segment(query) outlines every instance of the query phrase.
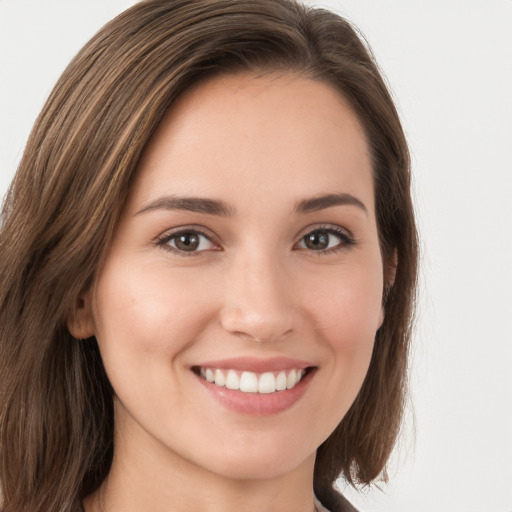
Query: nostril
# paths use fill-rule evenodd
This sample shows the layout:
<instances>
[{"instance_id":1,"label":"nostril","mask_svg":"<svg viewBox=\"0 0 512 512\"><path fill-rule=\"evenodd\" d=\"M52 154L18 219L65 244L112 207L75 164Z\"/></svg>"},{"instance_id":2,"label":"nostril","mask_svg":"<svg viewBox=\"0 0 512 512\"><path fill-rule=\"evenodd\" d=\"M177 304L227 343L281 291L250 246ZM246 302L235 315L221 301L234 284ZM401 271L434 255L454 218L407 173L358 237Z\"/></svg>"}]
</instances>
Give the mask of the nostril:
<instances>
[{"instance_id":1,"label":"nostril","mask_svg":"<svg viewBox=\"0 0 512 512\"><path fill-rule=\"evenodd\" d=\"M271 342L287 336L298 327L299 318L296 307L288 295L289 292L284 293L276 283L280 279L276 276L268 276L273 273L269 271L266 276L262 277L263 284L255 280L254 276L247 280L243 278L235 277L232 282L228 283L225 291L222 308L219 314L220 321L224 329L233 334L246 337L259 343Z\"/></svg>"},{"instance_id":2,"label":"nostril","mask_svg":"<svg viewBox=\"0 0 512 512\"><path fill-rule=\"evenodd\" d=\"M273 342L289 336L294 331L293 320L292 316L283 312L282 315L269 314L267 315L243 310L237 308L230 311L224 310L221 314L221 326L228 332L240 337L244 337L256 342L261 343Z\"/></svg>"}]
</instances>

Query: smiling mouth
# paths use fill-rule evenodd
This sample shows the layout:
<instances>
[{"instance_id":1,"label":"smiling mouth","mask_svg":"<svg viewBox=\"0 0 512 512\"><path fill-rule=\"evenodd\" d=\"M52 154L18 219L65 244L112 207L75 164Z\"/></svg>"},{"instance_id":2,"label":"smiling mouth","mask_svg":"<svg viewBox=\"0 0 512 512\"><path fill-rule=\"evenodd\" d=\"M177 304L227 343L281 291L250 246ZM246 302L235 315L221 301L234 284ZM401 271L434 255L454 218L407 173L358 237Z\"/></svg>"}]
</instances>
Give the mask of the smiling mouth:
<instances>
[{"instance_id":1,"label":"smiling mouth","mask_svg":"<svg viewBox=\"0 0 512 512\"><path fill-rule=\"evenodd\" d=\"M273 372L256 373L249 371L239 371L232 369L225 369L205 367L193 367L194 373L208 382L219 387L224 387L228 389L241 391L243 393L248 393L269 394L292 389L308 374L311 368L295 368Z\"/></svg>"}]
</instances>

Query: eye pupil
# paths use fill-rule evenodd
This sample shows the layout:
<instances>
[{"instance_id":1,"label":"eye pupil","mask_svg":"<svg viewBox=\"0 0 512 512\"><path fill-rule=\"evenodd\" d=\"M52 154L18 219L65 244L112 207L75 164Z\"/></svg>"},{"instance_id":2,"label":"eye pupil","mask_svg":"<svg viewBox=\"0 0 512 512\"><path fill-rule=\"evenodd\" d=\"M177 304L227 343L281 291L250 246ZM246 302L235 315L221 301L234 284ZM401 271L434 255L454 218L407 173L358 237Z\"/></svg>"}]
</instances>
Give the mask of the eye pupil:
<instances>
[{"instance_id":1,"label":"eye pupil","mask_svg":"<svg viewBox=\"0 0 512 512\"><path fill-rule=\"evenodd\" d=\"M195 233L183 233L178 235L175 239L175 243L176 247L180 250L187 251L193 251L197 249L200 243L199 236Z\"/></svg>"},{"instance_id":2,"label":"eye pupil","mask_svg":"<svg viewBox=\"0 0 512 512\"><path fill-rule=\"evenodd\" d=\"M317 231L307 235L304 240L307 248L315 250L321 250L326 249L329 245L329 234L324 231Z\"/></svg>"}]
</instances>

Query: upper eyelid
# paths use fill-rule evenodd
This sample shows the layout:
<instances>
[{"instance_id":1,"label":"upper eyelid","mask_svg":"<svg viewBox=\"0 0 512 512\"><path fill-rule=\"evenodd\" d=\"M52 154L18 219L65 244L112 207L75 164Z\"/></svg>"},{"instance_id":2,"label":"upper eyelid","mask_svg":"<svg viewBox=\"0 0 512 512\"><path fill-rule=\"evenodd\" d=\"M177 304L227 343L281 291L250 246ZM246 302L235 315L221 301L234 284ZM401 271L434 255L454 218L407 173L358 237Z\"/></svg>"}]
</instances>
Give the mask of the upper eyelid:
<instances>
[{"instance_id":1,"label":"upper eyelid","mask_svg":"<svg viewBox=\"0 0 512 512\"><path fill-rule=\"evenodd\" d=\"M336 233L341 233L346 234L347 237L353 239L355 238L352 232L348 229L337 224L323 223L313 224L301 229L297 234L295 238L299 241L305 236L309 233L316 231L323 230L330 231Z\"/></svg>"},{"instance_id":2,"label":"upper eyelid","mask_svg":"<svg viewBox=\"0 0 512 512\"><path fill-rule=\"evenodd\" d=\"M207 228L203 226L191 225L184 225L168 229L164 231L155 238L157 242L167 239L171 238L181 233L188 232L196 232L201 235L204 236L214 243L219 244L219 237L215 235L212 231Z\"/></svg>"}]
</instances>

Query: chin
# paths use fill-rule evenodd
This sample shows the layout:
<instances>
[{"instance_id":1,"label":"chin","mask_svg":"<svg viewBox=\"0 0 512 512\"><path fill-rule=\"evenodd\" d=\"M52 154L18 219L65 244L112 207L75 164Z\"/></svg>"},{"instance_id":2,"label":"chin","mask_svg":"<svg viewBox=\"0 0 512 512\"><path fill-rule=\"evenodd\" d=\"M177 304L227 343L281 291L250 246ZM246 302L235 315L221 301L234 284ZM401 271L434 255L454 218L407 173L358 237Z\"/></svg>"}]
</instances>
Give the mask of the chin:
<instances>
[{"instance_id":1,"label":"chin","mask_svg":"<svg viewBox=\"0 0 512 512\"><path fill-rule=\"evenodd\" d=\"M201 466L210 472L231 480L255 480L274 479L292 473L299 468L310 464L313 471L316 452L316 447L308 448L304 437L300 438L293 435L277 436L270 438L259 432L254 432L249 439L233 439L229 446L219 446L216 450L207 449L198 455L189 457L196 465Z\"/></svg>"},{"instance_id":2,"label":"chin","mask_svg":"<svg viewBox=\"0 0 512 512\"><path fill-rule=\"evenodd\" d=\"M287 475L292 474L295 470L311 461L313 467L315 458L314 454L309 456L303 460L291 460L278 453L278 458L275 455L266 457L240 457L221 461L221 464L212 465L210 471L229 480L241 480L245 481L256 480L269 480L278 479Z\"/></svg>"}]
</instances>

